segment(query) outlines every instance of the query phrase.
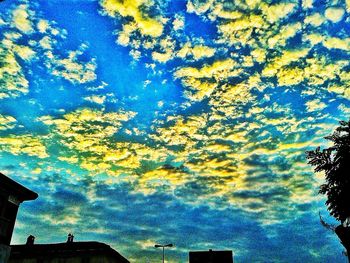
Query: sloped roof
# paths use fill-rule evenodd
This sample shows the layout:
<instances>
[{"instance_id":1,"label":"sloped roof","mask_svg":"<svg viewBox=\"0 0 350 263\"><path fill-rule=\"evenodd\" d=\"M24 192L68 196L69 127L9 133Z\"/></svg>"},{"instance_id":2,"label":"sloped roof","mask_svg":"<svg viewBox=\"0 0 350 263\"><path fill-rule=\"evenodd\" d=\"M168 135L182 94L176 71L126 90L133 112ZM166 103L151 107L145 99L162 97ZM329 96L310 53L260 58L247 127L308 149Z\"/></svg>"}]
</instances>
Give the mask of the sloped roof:
<instances>
[{"instance_id":1,"label":"sloped roof","mask_svg":"<svg viewBox=\"0 0 350 263\"><path fill-rule=\"evenodd\" d=\"M38 194L32 191L20 184L1 173L0 174L0 188L1 192L11 195L15 195L20 201L33 200L37 198Z\"/></svg>"},{"instance_id":2,"label":"sloped roof","mask_svg":"<svg viewBox=\"0 0 350 263\"><path fill-rule=\"evenodd\" d=\"M109 256L118 260L118 262L125 263L129 263L129 261L108 245L103 243L97 242L72 242L68 243L41 244L25 245L11 245L11 253L10 260L20 259L27 258L25 259L34 258L45 258L82 256L95 255L93 256L100 255Z\"/></svg>"}]
</instances>

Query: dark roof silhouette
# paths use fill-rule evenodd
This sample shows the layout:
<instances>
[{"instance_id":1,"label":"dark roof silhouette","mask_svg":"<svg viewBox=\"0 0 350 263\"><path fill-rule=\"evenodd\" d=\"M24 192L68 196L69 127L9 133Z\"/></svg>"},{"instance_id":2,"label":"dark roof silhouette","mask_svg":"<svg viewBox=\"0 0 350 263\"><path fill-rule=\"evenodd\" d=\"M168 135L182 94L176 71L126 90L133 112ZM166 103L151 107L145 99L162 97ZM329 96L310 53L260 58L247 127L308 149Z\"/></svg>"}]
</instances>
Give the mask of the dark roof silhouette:
<instances>
[{"instance_id":1,"label":"dark roof silhouette","mask_svg":"<svg viewBox=\"0 0 350 263\"><path fill-rule=\"evenodd\" d=\"M233 263L233 260L232 251L229 250L225 251L216 251L211 250L207 251L193 251L189 252L189 263Z\"/></svg>"},{"instance_id":2,"label":"dark roof silhouette","mask_svg":"<svg viewBox=\"0 0 350 263\"><path fill-rule=\"evenodd\" d=\"M32 200L36 199L38 196L38 194L30 190L18 183L1 173L0 174L0 188L3 193L3 190L5 194L14 195L18 198L19 198L19 201Z\"/></svg>"},{"instance_id":3,"label":"dark roof silhouette","mask_svg":"<svg viewBox=\"0 0 350 263\"><path fill-rule=\"evenodd\" d=\"M109 256L118 260L118 262L125 263L129 263L129 261L108 245L103 243L97 242L72 242L68 243L43 244L23 245L11 245L11 253L10 260L26 259L35 258L53 258L58 257L63 258L81 256L97 256L101 255L105 256Z\"/></svg>"}]
</instances>

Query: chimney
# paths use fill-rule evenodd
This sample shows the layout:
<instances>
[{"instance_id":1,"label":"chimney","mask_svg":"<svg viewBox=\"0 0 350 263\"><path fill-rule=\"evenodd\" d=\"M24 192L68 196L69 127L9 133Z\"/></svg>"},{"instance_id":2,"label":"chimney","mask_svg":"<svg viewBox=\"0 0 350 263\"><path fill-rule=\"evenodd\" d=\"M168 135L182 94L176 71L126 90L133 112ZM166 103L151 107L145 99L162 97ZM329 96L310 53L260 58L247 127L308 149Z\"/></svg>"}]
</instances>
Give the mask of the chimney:
<instances>
[{"instance_id":1,"label":"chimney","mask_svg":"<svg viewBox=\"0 0 350 263\"><path fill-rule=\"evenodd\" d=\"M67 243L72 243L74 238L74 234L73 236L71 233L68 234Z\"/></svg>"},{"instance_id":2,"label":"chimney","mask_svg":"<svg viewBox=\"0 0 350 263\"><path fill-rule=\"evenodd\" d=\"M29 235L31 236L28 236L26 243L26 245L34 245L35 237L33 235Z\"/></svg>"}]
</instances>

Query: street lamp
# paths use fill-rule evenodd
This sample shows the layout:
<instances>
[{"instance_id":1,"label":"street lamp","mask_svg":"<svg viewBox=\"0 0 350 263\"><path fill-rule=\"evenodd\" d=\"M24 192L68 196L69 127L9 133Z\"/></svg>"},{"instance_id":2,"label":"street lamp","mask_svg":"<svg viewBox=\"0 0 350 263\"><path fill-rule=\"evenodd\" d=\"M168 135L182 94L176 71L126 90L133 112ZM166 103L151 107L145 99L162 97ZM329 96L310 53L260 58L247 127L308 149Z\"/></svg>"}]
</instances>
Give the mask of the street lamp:
<instances>
[{"instance_id":1,"label":"street lamp","mask_svg":"<svg viewBox=\"0 0 350 263\"><path fill-rule=\"evenodd\" d=\"M165 245L157 244L153 247L157 248L161 247L163 250L162 258L162 262L164 263L164 257L165 259L164 255L165 251L164 253L164 248L167 247L173 247L173 244L167 244Z\"/></svg>"}]
</instances>

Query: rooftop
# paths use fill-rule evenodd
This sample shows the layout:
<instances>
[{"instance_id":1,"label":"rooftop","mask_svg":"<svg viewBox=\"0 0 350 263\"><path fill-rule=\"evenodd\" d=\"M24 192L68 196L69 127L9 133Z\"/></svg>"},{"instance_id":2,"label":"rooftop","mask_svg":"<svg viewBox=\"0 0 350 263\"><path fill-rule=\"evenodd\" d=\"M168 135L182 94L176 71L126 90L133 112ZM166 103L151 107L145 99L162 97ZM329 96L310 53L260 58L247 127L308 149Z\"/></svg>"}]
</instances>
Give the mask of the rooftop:
<instances>
[{"instance_id":1,"label":"rooftop","mask_svg":"<svg viewBox=\"0 0 350 263\"><path fill-rule=\"evenodd\" d=\"M192 263L218 263L216 262L225 263L233 263L233 257L232 252L231 250L221 251L216 251L211 250L207 251L193 251L189 252L189 262Z\"/></svg>"},{"instance_id":2,"label":"rooftop","mask_svg":"<svg viewBox=\"0 0 350 263\"><path fill-rule=\"evenodd\" d=\"M129 261L108 245L103 243L97 242L71 242L69 243L40 244L26 245L11 245L11 254L10 259L14 260L24 258L28 259L31 258L36 258L40 257L44 258L57 257L58 254L61 257L79 256L98 255L107 255L117 259L121 262L125 263L129 263Z\"/></svg>"},{"instance_id":3,"label":"rooftop","mask_svg":"<svg viewBox=\"0 0 350 263\"><path fill-rule=\"evenodd\" d=\"M38 194L30 190L22 185L18 183L1 173L0 174L0 192L9 195L15 195L19 200L20 201L33 200L37 198Z\"/></svg>"}]
</instances>

